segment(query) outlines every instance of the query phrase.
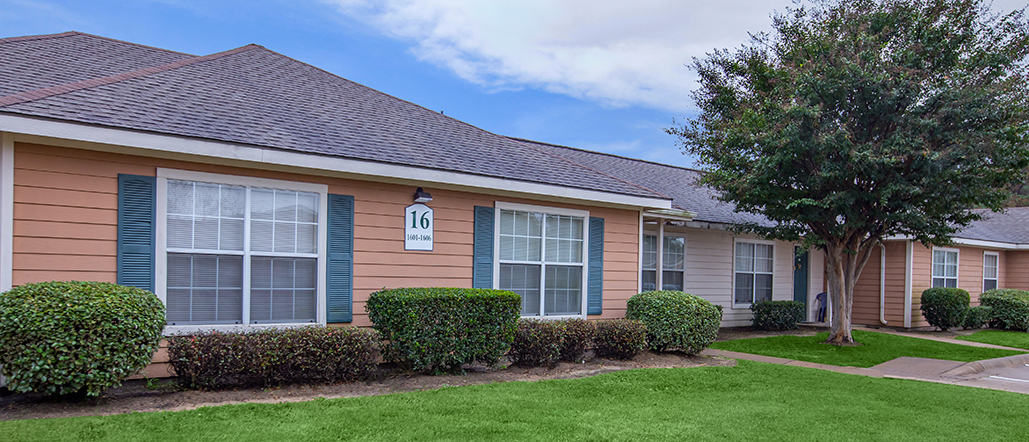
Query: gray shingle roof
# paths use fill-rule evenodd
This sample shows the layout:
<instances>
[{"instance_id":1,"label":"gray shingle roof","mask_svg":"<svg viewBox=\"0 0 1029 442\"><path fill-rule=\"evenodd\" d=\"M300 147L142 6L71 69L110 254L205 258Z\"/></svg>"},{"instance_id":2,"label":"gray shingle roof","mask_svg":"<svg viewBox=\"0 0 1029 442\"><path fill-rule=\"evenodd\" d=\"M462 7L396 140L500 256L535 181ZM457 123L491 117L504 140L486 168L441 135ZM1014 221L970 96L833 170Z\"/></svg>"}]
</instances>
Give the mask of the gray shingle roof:
<instances>
[{"instance_id":1,"label":"gray shingle roof","mask_svg":"<svg viewBox=\"0 0 1029 442\"><path fill-rule=\"evenodd\" d=\"M1020 244L1029 244L1029 207L1012 207L1001 213L987 213L987 219L973 223L962 231L956 234L955 237L967 239L993 241Z\"/></svg>"},{"instance_id":2,"label":"gray shingle roof","mask_svg":"<svg viewBox=\"0 0 1029 442\"><path fill-rule=\"evenodd\" d=\"M0 98L0 112L10 113L311 153L496 177L651 198L664 198L655 192L551 154L542 149L503 137L347 80L253 44L202 58L170 53L83 34L59 37L0 40L0 59L14 61L0 64L0 77L14 85L4 89L13 93ZM33 83L31 78L47 67L63 73L51 80ZM112 75L116 78L99 78L69 74L88 64L100 65L88 75ZM41 46L46 60L26 56L27 45ZM172 64L154 66L154 60L161 57ZM51 89L23 92L26 85ZM64 42L70 48L55 49ZM8 58L8 50L17 57ZM67 80L73 83L55 84Z\"/></svg>"}]
</instances>

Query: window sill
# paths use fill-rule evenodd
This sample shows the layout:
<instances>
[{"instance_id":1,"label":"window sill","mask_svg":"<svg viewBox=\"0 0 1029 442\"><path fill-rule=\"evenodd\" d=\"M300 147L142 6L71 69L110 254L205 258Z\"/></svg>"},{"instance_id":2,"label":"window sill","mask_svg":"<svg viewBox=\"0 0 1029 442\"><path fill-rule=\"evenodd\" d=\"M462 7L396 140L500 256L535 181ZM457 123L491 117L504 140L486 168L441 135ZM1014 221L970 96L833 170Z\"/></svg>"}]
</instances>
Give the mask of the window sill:
<instances>
[{"instance_id":1,"label":"window sill","mask_svg":"<svg viewBox=\"0 0 1029 442\"><path fill-rule=\"evenodd\" d=\"M545 316L535 315L524 315L520 316L520 319L526 319L549 320L553 320L576 319L585 319L588 317L584 314L577 315L549 315Z\"/></svg>"},{"instance_id":2,"label":"window sill","mask_svg":"<svg viewBox=\"0 0 1029 442\"><path fill-rule=\"evenodd\" d=\"M233 324L211 325L185 325L165 326L162 332L163 336L183 335L207 332L220 332L224 333L237 332L243 332L277 328L293 328L320 325L323 326L327 325L322 322L310 322L306 323L259 324Z\"/></svg>"}]
</instances>

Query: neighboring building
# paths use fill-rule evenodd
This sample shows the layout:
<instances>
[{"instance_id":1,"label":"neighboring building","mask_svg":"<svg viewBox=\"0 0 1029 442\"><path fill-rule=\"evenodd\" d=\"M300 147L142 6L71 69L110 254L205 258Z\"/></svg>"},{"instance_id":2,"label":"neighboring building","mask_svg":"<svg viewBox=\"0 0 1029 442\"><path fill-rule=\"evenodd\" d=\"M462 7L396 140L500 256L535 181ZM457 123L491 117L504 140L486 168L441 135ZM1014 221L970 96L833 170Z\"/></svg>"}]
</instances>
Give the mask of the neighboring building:
<instances>
[{"instance_id":1,"label":"neighboring building","mask_svg":"<svg viewBox=\"0 0 1029 442\"><path fill-rule=\"evenodd\" d=\"M991 288L1008 288L1029 290L1029 207L1015 207L1001 213L989 213L986 220L977 222L955 235L953 247L927 247L914 241L899 239L885 241L883 249L871 257L856 286L852 321L857 324L910 328L929 326L920 312L920 296L923 290L932 287L958 287L969 291L973 305L978 305L979 294Z\"/></svg>"}]
</instances>

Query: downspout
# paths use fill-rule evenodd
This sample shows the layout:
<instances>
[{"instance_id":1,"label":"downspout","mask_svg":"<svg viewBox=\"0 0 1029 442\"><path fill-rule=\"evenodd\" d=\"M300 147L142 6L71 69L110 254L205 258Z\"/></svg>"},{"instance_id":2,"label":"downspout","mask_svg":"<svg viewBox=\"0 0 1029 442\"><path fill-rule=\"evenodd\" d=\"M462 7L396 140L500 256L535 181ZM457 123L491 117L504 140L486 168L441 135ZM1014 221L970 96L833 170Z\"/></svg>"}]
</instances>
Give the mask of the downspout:
<instances>
[{"instance_id":1,"label":"downspout","mask_svg":"<svg viewBox=\"0 0 1029 442\"><path fill-rule=\"evenodd\" d=\"M911 328L912 316L911 307L912 309L912 295L913 273L913 254L914 246L913 241L908 240L906 244L905 282L904 318L904 328Z\"/></svg>"},{"instance_id":2,"label":"downspout","mask_svg":"<svg viewBox=\"0 0 1029 442\"><path fill-rule=\"evenodd\" d=\"M880 261L881 265L880 272L880 306L879 319L882 324L887 326L888 322L885 318L885 274L886 266L885 262L886 254L886 247L880 240L879 245L881 249L881 257Z\"/></svg>"}]
</instances>

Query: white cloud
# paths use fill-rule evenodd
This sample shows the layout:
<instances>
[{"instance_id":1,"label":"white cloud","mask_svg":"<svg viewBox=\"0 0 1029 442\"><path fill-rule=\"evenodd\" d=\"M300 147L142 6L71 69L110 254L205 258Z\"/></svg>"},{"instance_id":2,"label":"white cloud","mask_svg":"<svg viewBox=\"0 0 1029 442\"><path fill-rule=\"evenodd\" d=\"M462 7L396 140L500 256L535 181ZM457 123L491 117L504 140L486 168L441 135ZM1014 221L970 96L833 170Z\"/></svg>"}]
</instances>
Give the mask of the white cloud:
<instances>
[{"instance_id":1,"label":"white cloud","mask_svg":"<svg viewBox=\"0 0 1029 442\"><path fill-rule=\"evenodd\" d=\"M734 48L748 40L748 33L769 30L772 11L784 11L792 0L634 0L380 0L322 0L337 7L342 12L374 27L394 38L413 42L412 52L421 59L445 67L464 79L493 89L512 89L532 87L615 106L636 105L680 112L689 109L689 91L695 87L695 75L684 65L716 48ZM1017 0L995 1L995 9L1009 10L1016 6Z\"/></svg>"}]
</instances>

